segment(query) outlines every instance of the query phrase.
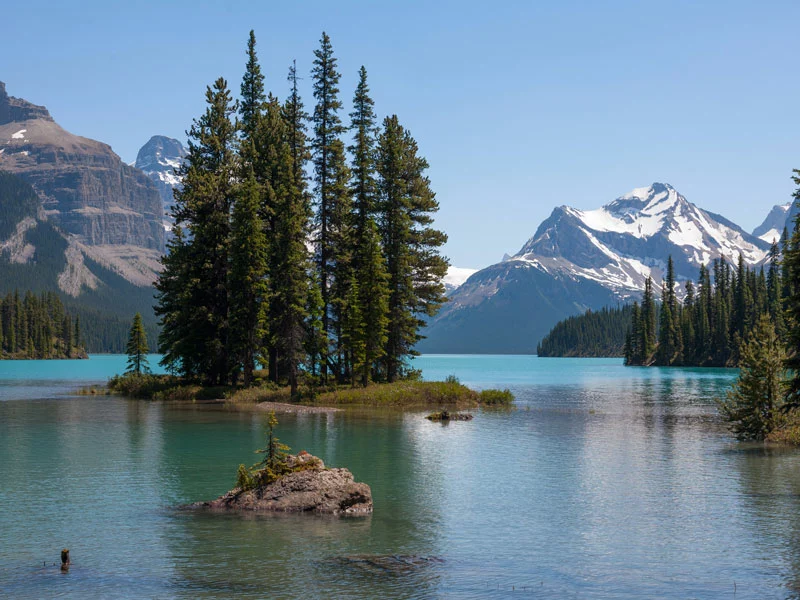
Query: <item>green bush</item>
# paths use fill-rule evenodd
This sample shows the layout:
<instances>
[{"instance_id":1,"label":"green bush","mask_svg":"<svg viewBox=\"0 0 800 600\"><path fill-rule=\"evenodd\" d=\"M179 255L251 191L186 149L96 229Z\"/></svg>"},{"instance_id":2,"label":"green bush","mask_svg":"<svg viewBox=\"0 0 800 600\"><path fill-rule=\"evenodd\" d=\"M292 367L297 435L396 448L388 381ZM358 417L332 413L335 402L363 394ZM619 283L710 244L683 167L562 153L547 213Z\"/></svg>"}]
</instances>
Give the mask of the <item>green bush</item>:
<instances>
[{"instance_id":1,"label":"green bush","mask_svg":"<svg viewBox=\"0 0 800 600\"><path fill-rule=\"evenodd\" d=\"M508 407L514 402L514 396L509 389L500 390L494 389L487 389L489 390L484 390L479 393L479 403L485 406Z\"/></svg>"},{"instance_id":2,"label":"green bush","mask_svg":"<svg viewBox=\"0 0 800 600\"><path fill-rule=\"evenodd\" d=\"M132 398L153 399L155 395L159 393L179 385L180 381L177 377L166 375L140 374L129 373L122 375L118 375L111 378L108 383L108 389L113 393Z\"/></svg>"}]
</instances>

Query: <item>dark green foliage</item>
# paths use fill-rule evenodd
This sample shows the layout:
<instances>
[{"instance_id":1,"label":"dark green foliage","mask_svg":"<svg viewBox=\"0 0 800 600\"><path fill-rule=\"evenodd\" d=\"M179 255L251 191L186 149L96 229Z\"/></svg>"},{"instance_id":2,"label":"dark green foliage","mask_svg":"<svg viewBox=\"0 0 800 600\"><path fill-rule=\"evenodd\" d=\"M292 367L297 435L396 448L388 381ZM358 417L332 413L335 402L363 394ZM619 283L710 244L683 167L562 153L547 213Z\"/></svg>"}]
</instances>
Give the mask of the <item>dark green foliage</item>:
<instances>
[{"instance_id":1,"label":"dark green foliage","mask_svg":"<svg viewBox=\"0 0 800 600\"><path fill-rule=\"evenodd\" d=\"M40 201L32 187L23 179L10 173L0 171L0 240L5 240L16 230L17 224L27 218L36 218Z\"/></svg>"},{"instance_id":2,"label":"dark green foliage","mask_svg":"<svg viewBox=\"0 0 800 600\"><path fill-rule=\"evenodd\" d=\"M582 315L573 316L557 323L549 333L542 339L537 348L537 355L543 357L602 357L623 356L627 337L626 332L631 321L632 305L626 305L621 307L611 308L604 308L598 311L588 311Z\"/></svg>"},{"instance_id":3,"label":"dark green foliage","mask_svg":"<svg viewBox=\"0 0 800 600\"><path fill-rule=\"evenodd\" d=\"M800 213L795 221L794 229L790 239L784 242L784 257L783 261L784 277L784 288L789 294L784 297L785 315L785 325L787 332L787 355L785 366L790 374L788 385L788 405L794 408L800 407ZM793 195L795 203L800 202L800 170L796 169L793 172L793 181L798 187Z\"/></svg>"},{"instance_id":4,"label":"dark green foliage","mask_svg":"<svg viewBox=\"0 0 800 600\"><path fill-rule=\"evenodd\" d=\"M741 439L750 439L763 440L774 428L785 398L784 346L777 334L769 315L764 314L759 319L754 329L741 348L739 365L740 375L732 390L728 392L726 399L718 402L719 409L723 417L729 422L731 430Z\"/></svg>"},{"instance_id":5,"label":"dark green foliage","mask_svg":"<svg viewBox=\"0 0 800 600\"><path fill-rule=\"evenodd\" d=\"M175 194L174 216L176 224L176 234L170 245L170 253L164 260L164 271L157 285L158 295L157 313L162 319L161 349L164 354L163 365L186 376L200 377L212 384L219 384L230 375L228 352L229 334L228 294L229 270L230 214L235 195L236 131L232 121L233 105L226 81L220 77L206 92L207 111L194 122L189 132L189 152L180 173L183 179L183 188Z\"/></svg>"},{"instance_id":6,"label":"dark green foliage","mask_svg":"<svg viewBox=\"0 0 800 600\"><path fill-rule=\"evenodd\" d=\"M16 291L0 299L0 359L51 359L85 357L85 351L78 341L82 335L76 323L72 316L67 312L58 295L53 292L43 292L37 295L29 291L22 295Z\"/></svg>"},{"instance_id":7,"label":"dark green foliage","mask_svg":"<svg viewBox=\"0 0 800 600\"><path fill-rule=\"evenodd\" d=\"M143 325L141 314L137 312L134 317L130 330L126 352L128 359L127 367L129 372L139 375L149 372L149 368L147 354L149 351L146 334Z\"/></svg>"},{"instance_id":8,"label":"dark green foliage","mask_svg":"<svg viewBox=\"0 0 800 600\"><path fill-rule=\"evenodd\" d=\"M346 271L347 265L336 265L337 260L347 260L347 248L338 245L347 234L343 203L349 202L347 186L348 175L344 157L344 147L341 137L345 130L338 113L343 106L338 96L339 92L338 84L340 76L329 36L323 31L319 49L314 52L315 58L312 72L313 92L316 102L312 120L315 129L312 144L315 189L317 203L315 244L316 248L315 264L318 271L322 306L322 330L325 337L329 336L331 314L335 307L330 288L337 271L340 276ZM322 376L327 377L329 360L322 364ZM340 282L339 293L346 293L346 282ZM334 360L340 348L333 351Z\"/></svg>"},{"instance_id":9,"label":"dark green foliage","mask_svg":"<svg viewBox=\"0 0 800 600\"><path fill-rule=\"evenodd\" d=\"M662 286L662 303L646 312L644 308L647 298L647 287L641 311L634 309L628 329L629 339L626 345L626 364L633 365L737 366L740 362L740 348L762 315L769 315L778 331L783 331L782 286L778 256L776 252L772 257L768 277L762 270L749 269L740 257L735 270L723 260L715 260L712 267L713 283L709 271L703 264L700 268L697 286L686 281L684 300L680 302L675 291L676 284L669 268ZM660 324L657 339L649 338L650 323L656 313Z\"/></svg>"},{"instance_id":10,"label":"dark green foliage","mask_svg":"<svg viewBox=\"0 0 800 600\"><path fill-rule=\"evenodd\" d=\"M362 65L359 74L359 83L353 99L354 110L351 114L351 129L354 135L353 144L348 148L353 157L351 190L355 213L354 222L352 266L354 279L353 300L360 308L359 318L351 333L353 349L352 371L354 380L359 380L362 385L367 386L371 378L378 379L380 374L374 371L384 355L387 339L389 287L385 261L381 250L378 226L375 218L378 200L376 165L376 120L373 101L369 95L366 70Z\"/></svg>"},{"instance_id":11,"label":"dark green foliage","mask_svg":"<svg viewBox=\"0 0 800 600\"><path fill-rule=\"evenodd\" d=\"M396 116L385 118L383 130L379 138L377 163L379 199L378 220L386 261L389 283L387 342L384 360L386 379L391 382L403 375L404 357L417 354L413 347L422 337L418 330L426 324L422 317L433 316L446 299L441 281L448 267L448 261L438 253L438 248L448 240L446 234L430 227L438 205L425 172L428 167L427 161L418 155L416 142L400 124Z\"/></svg>"},{"instance_id":12,"label":"dark green foliage","mask_svg":"<svg viewBox=\"0 0 800 600\"><path fill-rule=\"evenodd\" d=\"M641 306L636 302L630 307L611 309L570 318L557 324L540 345L541 356L576 356L611 355L621 349L627 365L736 367L740 362L740 348L763 315L769 315L779 339L792 343L788 333L787 317L791 322L791 308L787 313L782 306L794 306L795 299L784 297L785 284L782 273L791 272L792 260L800 262L800 255L789 253L783 261L775 245L770 254L768 270L748 268L740 259L736 269L721 259L714 261L711 271L704 265L700 267L697 285L687 280L680 300L670 258L662 285L660 304L655 303L652 279L647 279ZM800 317L800 302L795 309ZM800 348L800 332L796 342Z\"/></svg>"},{"instance_id":13,"label":"dark green foliage","mask_svg":"<svg viewBox=\"0 0 800 600\"><path fill-rule=\"evenodd\" d=\"M192 126L182 190L176 194L173 234L157 289L162 330L159 339L165 367L187 378L210 384L252 385L254 363L263 365L272 385L288 384L294 399L303 379L314 396L318 387L328 385L331 374L336 384L391 380L409 373L404 363L419 338L418 330L444 300L442 280L448 264L437 252L447 237L430 226L438 206L425 173L428 166L410 135L392 118L393 171L377 171L375 117L363 67L355 97L352 118L351 174L342 137L345 131L339 116L338 73L329 38L324 33L314 61L314 134L308 152L305 111L298 93L296 68L289 69L290 95L282 105L274 95L266 93L251 31L236 127L232 124L233 105L224 80L220 79L206 92L207 110ZM309 158L313 158L316 210L312 211L305 170ZM394 264L394 306L390 312L388 264ZM395 338L390 342L387 332L394 325ZM313 261L307 243L310 239L314 244ZM388 176L399 183L385 185Z\"/></svg>"},{"instance_id":14,"label":"dark green foliage","mask_svg":"<svg viewBox=\"0 0 800 600\"><path fill-rule=\"evenodd\" d=\"M243 375L243 382L245 386L252 384L256 358L260 355L266 332L266 313L269 289L266 277L268 271L267 241L263 225L259 215L259 188L252 173L240 190L233 207L230 250L231 262L229 277L230 301L230 337L229 350L233 382L241 371Z\"/></svg>"}]
</instances>

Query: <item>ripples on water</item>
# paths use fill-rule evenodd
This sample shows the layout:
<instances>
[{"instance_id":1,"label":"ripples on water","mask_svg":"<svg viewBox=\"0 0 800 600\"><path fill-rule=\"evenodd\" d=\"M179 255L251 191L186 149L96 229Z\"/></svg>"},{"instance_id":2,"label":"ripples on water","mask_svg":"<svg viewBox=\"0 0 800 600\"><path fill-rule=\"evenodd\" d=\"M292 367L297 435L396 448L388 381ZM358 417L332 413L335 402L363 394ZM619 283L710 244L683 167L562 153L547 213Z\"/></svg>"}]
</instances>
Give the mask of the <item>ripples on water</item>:
<instances>
[{"instance_id":1,"label":"ripples on water","mask_svg":"<svg viewBox=\"0 0 800 600\"><path fill-rule=\"evenodd\" d=\"M217 515L176 512L175 505L217 496L232 486L237 464L256 462L251 450L262 445L260 416L174 407L112 398L58 397L62 384L24 376L33 383L4 381L0 408L0 595L15 598L71 597L248 598L518 597L558 598L794 598L800 566L800 475L797 452L734 442L716 420L713 402L733 380L732 372L719 370L623 369L617 361L538 359L530 357L425 357L418 362L429 379L454 374L475 387L508 386L517 394L517 411L481 413L472 421L443 426L425 421L420 413L386 414L370 419L350 414L281 416L279 436L296 450L307 449L333 466L346 466L374 489L375 514L366 518L341 519L301 515ZM70 546L74 563L68 575L41 563L57 561L61 547ZM50 390L38 400L31 399L31 387Z\"/></svg>"}]
</instances>

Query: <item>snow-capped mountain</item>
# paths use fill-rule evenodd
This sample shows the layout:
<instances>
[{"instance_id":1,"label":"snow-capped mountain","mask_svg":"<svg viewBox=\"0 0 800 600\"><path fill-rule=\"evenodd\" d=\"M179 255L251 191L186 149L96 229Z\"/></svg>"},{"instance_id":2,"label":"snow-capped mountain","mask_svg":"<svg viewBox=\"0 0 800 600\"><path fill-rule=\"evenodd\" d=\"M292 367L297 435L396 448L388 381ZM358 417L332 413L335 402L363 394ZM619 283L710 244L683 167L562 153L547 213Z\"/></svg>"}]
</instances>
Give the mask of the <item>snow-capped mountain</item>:
<instances>
[{"instance_id":1,"label":"snow-capped mountain","mask_svg":"<svg viewBox=\"0 0 800 600\"><path fill-rule=\"evenodd\" d=\"M678 279L695 278L700 265L721 257L735 262L740 252L748 264L755 265L763 260L770 244L750 234L718 215L704 211L688 201L668 184L655 183L649 187L637 189L596 210L583 211L566 206L556 208L548 219L542 223L536 233L511 260L526 261L547 272L555 270L595 281L624 297L642 290L647 276L651 275L655 281L660 281L668 257L672 255Z\"/></svg>"},{"instance_id":2,"label":"snow-capped mountain","mask_svg":"<svg viewBox=\"0 0 800 600\"><path fill-rule=\"evenodd\" d=\"M664 273L668 257L672 255L677 280L696 279L700 265L721 257L734 263L740 253L748 264L755 265L763 261L770 244L744 231L723 217L703 210L691 203L668 184L655 183L649 187L637 188L596 210L581 210L565 206L557 207L516 254L473 275L450 296L450 300L430 325L419 349L424 352L534 352L539 339L559 320L573 314L638 297L649 274L658 285Z\"/></svg>"},{"instance_id":3,"label":"snow-capped mountain","mask_svg":"<svg viewBox=\"0 0 800 600\"><path fill-rule=\"evenodd\" d=\"M472 275L478 271L478 269L455 267L451 265L448 269L447 273L443 279L444 286L448 294L453 292L459 287Z\"/></svg>"},{"instance_id":4,"label":"snow-capped mountain","mask_svg":"<svg viewBox=\"0 0 800 600\"><path fill-rule=\"evenodd\" d=\"M173 202L173 189L180 186L180 179L175 172L182 164L187 152L181 142L172 138L157 135L152 137L139 151L134 166L146 173L156 185L161 196L165 213L164 220L165 229L171 229L171 219L170 215Z\"/></svg>"},{"instance_id":5,"label":"snow-capped mountain","mask_svg":"<svg viewBox=\"0 0 800 600\"><path fill-rule=\"evenodd\" d=\"M775 205L770 212L762 224L754 229L753 235L756 236L770 244L774 241L780 241L784 228L787 224L787 221L792 204L791 202L782 205Z\"/></svg>"}]
</instances>

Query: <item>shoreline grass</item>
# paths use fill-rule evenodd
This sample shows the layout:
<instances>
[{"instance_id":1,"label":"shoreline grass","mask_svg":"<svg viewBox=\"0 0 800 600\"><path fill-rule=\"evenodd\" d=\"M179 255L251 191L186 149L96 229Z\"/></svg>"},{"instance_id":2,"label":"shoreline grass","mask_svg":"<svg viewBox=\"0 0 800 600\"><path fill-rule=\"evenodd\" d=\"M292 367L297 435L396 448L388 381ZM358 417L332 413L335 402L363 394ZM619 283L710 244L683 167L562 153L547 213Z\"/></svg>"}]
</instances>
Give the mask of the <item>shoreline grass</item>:
<instances>
[{"instance_id":1,"label":"shoreline grass","mask_svg":"<svg viewBox=\"0 0 800 600\"><path fill-rule=\"evenodd\" d=\"M188 402L217 400L236 405L254 405L266 402L290 403L299 405L336 407L471 408L482 406L492 408L506 408L512 405L514 397L508 389L475 391L462 384L452 376L443 381L404 380L391 383L374 383L362 388L345 385L310 388L306 385L301 388L299 398L292 398L289 387L276 385L262 380L258 385L247 388L236 388L228 386L204 386L169 375L136 375L128 373L110 378L106 392L132 398L171 402ZM93 387L78 391L82 395L102 395L101 388Z\"/></svg>"}]
</instances>

